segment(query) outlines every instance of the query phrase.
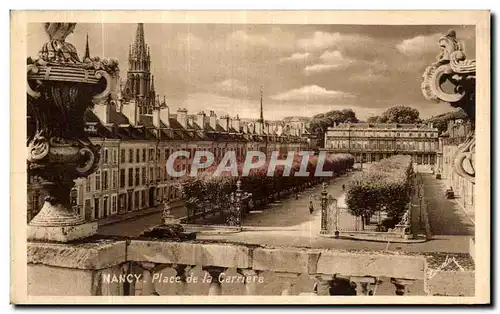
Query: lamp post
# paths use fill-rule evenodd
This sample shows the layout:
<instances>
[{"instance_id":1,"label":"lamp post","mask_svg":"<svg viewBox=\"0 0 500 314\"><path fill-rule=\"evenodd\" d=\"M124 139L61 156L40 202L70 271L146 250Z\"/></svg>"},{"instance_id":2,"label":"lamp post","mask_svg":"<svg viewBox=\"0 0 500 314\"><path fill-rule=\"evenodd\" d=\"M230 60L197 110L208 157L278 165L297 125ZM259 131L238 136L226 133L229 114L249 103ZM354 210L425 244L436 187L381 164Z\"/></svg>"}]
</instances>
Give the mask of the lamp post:
<instances>
[{"instance_id":1,"label":"lamp post","mask_svg":"<svg viewBox=\"0 0 500 314\"><path fill-rule=\"evenodd\" d=\"M36 129L28 135L27 151L28 175L40 178L42 187L48 195L39 213L33 218L28 227L28 239L63 242L84 238L96 234L97 222L87 222L72 209L70 202L70 192L74 185L74 179L84 178L95 172L98 166L100 146L91 143L85 131L84 113L91 105L107 101L117 80L118 64L117 60L101 60L97 58L81 61L74 46L64 40L74 30L76 23L45 23L44 28L50 40L42 46L37 59L28 58L27 75L27 99L28 113L35 121Z\"/></svg>"},{"instance_id":2,"label":"lamp post","mask_svg":"<svg viewBox=\"0 0 500 314\"><path fill-rule=\"evenodd\" d=\"M321 233L326 235L327 231L327 214L328 198L328 194L326 190L326 183L324 182L322 183L321 202Z\"/></svg>"}]
</instances>

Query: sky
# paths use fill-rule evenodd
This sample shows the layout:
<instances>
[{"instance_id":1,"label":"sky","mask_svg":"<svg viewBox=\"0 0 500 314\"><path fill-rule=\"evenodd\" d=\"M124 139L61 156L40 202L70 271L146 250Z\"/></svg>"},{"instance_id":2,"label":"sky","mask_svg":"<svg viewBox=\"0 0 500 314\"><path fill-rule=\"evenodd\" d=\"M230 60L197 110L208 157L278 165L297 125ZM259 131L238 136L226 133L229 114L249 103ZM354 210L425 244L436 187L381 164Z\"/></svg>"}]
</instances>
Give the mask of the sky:
<instances>
[{"instance_id":1,"label":"sky","mask_svg":"<svg viewBox=\"0 0 500 314\"><path fill-rule=\"evenodd\" d=\"M465 52L468 58L475 58L475 27L460 25L328 25L297 24L291 25L265 24L144 24L146 44L151 48L152 69L157 94L164 95L172 113L179 108L187 108L190 113L213 110L219 115L223 114L238 115L242 118L258 118L261 86L263 90L264 116L265 120L279 120L287 116L310 116L332 110L350 108L355 111L358 118L363 119L379 114L394 105L405 105L418 109L422 118L454 110L450 106L429 101L424 98L420 90L421 78L426 66L434 62L439 52L438 39L450 29L455 29L458 39L465 44ZM91 56L119 59L121 77L125 79L128 68L128 50L134 40L137 24L131 23L115 24L79 23L66 40L75 46L81 58L85 50L85 38L88 33ZM41 23L28 25L27 56L36 57L40 48L48 39Z\"/></svg>"}]
</instances>

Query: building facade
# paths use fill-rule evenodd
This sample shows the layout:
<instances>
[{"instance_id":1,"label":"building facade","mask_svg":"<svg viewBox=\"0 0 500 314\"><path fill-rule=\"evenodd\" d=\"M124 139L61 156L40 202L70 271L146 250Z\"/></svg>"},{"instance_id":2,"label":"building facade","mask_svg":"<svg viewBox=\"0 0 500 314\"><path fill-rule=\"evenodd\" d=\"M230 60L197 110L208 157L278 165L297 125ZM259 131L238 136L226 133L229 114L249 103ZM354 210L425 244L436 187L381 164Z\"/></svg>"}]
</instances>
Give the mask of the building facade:
<instances>
[{"instance_id":1,"label":"building facade","mask_svg":"<svg viewBox=\"0 0 500 314\"><path fill-rule=\"evenodd\" d=\"M438 137L438 129L431 125L421 124L402 124L380 123L341 123L329 128L325 136L325 150L335 153L347 153L352 154L355 158L356 162L374 162L398 154L405 154L413 156L414 162L420 164L435 165L439 148Z\"/></svg>"},{"instance_id":2,"label":"building facade","mask_svg":"<svg viewBox=\"0 0 500 314\"><path fill-rule=\"evenodd\" d=\"M461 144L465 143L467 138L471 133L473 129L472 123L470 121L458 120L448 122L447 130L439 137L440 149L440 158L438 158L438 165L437 170L445 181L448 188L450 187L454 190L455 197L461 204L464 208L473 209L475 201L474 198L474 184L470 181L459 175L454 169L453 162ZM469 172L473 172L472 165L465 161L462 164L465 170Z\"/></svg>"},{"instance_id":3,"label":"building facade","mask_svg":"<svg viewBox=\"0 0 500 314\"><path fill-rule=\"evenodd\" d=\"M247 151L258 150L268 154L274 151L286 152L308 150L309 144L308 138L302 135L305 131L284 122L268 122L264 120L262 98L260 119L242 121L238 116L232 117L225 115L218 117L214 111L189 114L187 109L179 107L173 115L163 96L162 102L155 93L154 79L151 73L151 55L145 41L143 24L138 24L134 43L130 48L128 68L125 82L121 83L118 77L115 90L107 103L96 105L85 113L86 130L92 142L101 146L99 166L98 170L87 178L76 180L71 196L73 208L89 222L111 216L158 206L166 202L178 199L180 195L176 186L181 178L170 176L167 172L167 160L172 153L180 150L189 151L192 157L197 150L211 151L215 157L215 163L220 162L227 151L235 151L238 160L243 161ZM30 177L28 182L28 222L37 214L43 204L44 195L37 178ZM190 162L186 159L177 159L173 170L190 170ZM28 129L32 123L28 112ZM87 44L86 57L90 58Z\"/></svg>"}]
</instances>

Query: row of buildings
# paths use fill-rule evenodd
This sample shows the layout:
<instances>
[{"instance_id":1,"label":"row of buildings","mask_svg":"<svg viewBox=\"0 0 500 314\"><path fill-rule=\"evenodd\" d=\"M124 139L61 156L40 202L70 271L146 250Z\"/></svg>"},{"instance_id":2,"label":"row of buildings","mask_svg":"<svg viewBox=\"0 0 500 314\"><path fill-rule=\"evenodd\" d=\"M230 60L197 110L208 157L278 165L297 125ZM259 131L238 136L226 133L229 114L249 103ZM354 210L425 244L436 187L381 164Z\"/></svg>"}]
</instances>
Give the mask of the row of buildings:
<instances>
[{"instance_id":1,"label":"row of buildings","mask_svg":"<svg viewBox=\"0 0 500 314\"><path fill-rule=\"evenodd\" d=\"M151 57L149 49L145 42L143 24L138 24L134 44L130 47L127 74L125 82L116 84L116 90L111 100L103 104L96 104L93 109L85 112L86 131L93 143L101 146L101 156L98 170L87 178L76 180L75 186L71 192L71 201L75 210L89 221L153 207L178 198L179 194L177 186L179 179L168 175L166 168L167 159L175 151L188 150L192 157L197 150L208 150L214 154L215 162L219 162L227 151L235 151L237 158L243 160L246 151L257 150L268 153L272 151L282 152L308 150L309 144L304 121L273 122L264 120L262 98L261 96L260 118L256 120L243 120L238 117L219 116L213 111L190 114L183 107L172 113L165 100L160 100L155 91L154 78L151 74ZM43 191L36 177L29 177L28 188L28 222L36 215L43 204ZM175 170L189 170L189 160L175 163ZM28 111L28 136L34 132L33 122ZM91 57L87 44L84 59Z\"/></svg>"},{"instance_id":2,"label":"row of buildings","mask_svg":"<svg viewBox=\"0 0 500 314\"><path fill-rule=\"evenodd\" d=\"M434 128L432 124L405 124L383 123L341 123L329 128L325 137L325 149L331 152L352 154L357 162L373 162L393 155L402 154L413 156L414 162L421 164L434 165L437 159L437 155L440 150L438 138L438 129Z\"/></svg>"},{"instance_id":3,"label":"row of buildings","mask_svg":"<svg viewBox=\"0 0 500 314\"><path fill-rule=\"evenodd\" d=\"M460 145L465 142L473 128L471 122L460 120L452 120L448 122L447 130L442 134L431 124L402 124L380 123L349 123L337 124L328 129L325 139L325 150L335 153L347 153L352 154L357 162L372 162L398 154L412 155L414 162L418 164L431 165L436 173L440 173L442 178L446 183L446 187L454 189L455 196L464 208L474 208L474 184L456 173L453 168L453 162ZM471 167L465 163L464 168ZM465 169L472 172L471 169Z\"/></svg>"}]
</instances>

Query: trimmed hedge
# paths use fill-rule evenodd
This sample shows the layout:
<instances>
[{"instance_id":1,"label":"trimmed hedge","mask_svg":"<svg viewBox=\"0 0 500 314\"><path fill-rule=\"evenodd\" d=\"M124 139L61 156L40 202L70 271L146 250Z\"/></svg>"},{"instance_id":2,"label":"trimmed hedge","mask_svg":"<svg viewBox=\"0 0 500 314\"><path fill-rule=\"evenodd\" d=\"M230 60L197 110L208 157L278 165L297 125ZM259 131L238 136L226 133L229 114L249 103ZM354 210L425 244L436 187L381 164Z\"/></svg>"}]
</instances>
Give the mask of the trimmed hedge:
<instances>
[{"instance_id":1,"label":"trimmed hedge","mask_svg":"<svg viewBox=\"0 0 500 314\"><path fill-rule=\"evenodd\" d=\"M396 155L371 164L368 170L354 175L347 185L346 201L349 211L352 215L362 217L364 224L376 211L385 211L391 221L399 221L403 215L411 198L410 193L412 188L411 183L411 179L413 175L413 167L411 157L406 155Z\"/></svg>"}]
</instances>

